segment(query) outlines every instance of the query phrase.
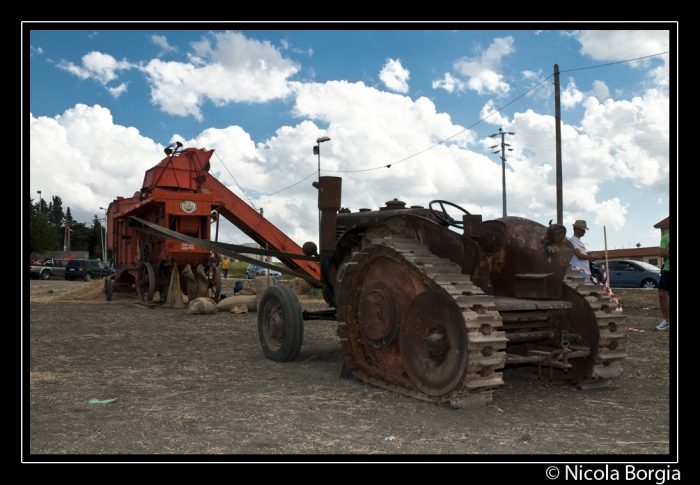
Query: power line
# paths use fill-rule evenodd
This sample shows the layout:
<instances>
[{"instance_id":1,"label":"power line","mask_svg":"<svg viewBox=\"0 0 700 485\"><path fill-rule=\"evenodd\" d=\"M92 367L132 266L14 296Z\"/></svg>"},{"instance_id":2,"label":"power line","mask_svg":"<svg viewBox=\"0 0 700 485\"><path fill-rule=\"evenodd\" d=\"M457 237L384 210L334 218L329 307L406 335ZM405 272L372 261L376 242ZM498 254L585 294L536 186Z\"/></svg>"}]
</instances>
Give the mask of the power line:
<instances>
[{"instance_id":1,"label":"power line","mask_svg":"<svg viewBox=\"0 0 700 485\"><path fill-rule=\"evenodd\" d=\"M603 67L618 64L625 63L648 58L662 55L670 53L668 51L660 53L631 59L619 61L603 64L593 66L578 68L569 69L560 71L560 73L576 71L581 70L591 69Z\"/></svg>"},{"instance_id":2,"label":"power line","mask_svg":"<svg viewBox=\"0 0 700 485\"><path fill-rule=\"evenodd\" d=\"M299 184L300 183L317 174L316 170L310 174L310 175L299 181L289 186L278 191L255 198L257 200L262 198L263 197L268 197L276 194L286 190Z\"/></svg>"},{"instance_id":3,"label":"power line","mask_svg":"<svg viewBox=\"0 0 700 485\"><path fill-rule=\"evenodd\" d=\"M233 179L234 181L241 191L248 199L253 208L257 210L257 209L251 200L247 195L235 178L225 165L221 159L215 151L214 153L217 157L226 170Z\"/></svg>"}]
</instances>

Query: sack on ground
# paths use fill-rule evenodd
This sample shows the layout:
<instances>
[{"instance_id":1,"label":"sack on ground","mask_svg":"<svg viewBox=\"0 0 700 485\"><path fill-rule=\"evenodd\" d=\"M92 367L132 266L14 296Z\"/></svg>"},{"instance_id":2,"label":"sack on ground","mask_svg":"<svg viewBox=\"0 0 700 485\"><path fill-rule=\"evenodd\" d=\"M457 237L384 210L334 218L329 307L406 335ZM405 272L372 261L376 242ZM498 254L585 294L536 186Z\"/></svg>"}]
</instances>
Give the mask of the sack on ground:
<instances>
[{"instance_id":1,"label":"sack on ground","mask_svg":"<svg viewBox=\"0 0 700 485\"><path fill-rule=\"evenodd\" d=\"M248 311L254 312L257 311L256 296L254 295L240 295L240 293L233 296L224 299L219 302L216 306L219 311L231 311L233 307L243 304L247 305Z\"/></svg>"},{"instance_id":2,"label":"sack on ground","mask_svg":"<svg viewBox=\"0 0 700 485\"><path fill-rule=\"evenodd\" d=\"M217 306L213 299L209 298L201 297L193 300L188 304L188 308L186 314L190 315L197 314L213 314L217 312Z\"/></svg>"}]
</instances>

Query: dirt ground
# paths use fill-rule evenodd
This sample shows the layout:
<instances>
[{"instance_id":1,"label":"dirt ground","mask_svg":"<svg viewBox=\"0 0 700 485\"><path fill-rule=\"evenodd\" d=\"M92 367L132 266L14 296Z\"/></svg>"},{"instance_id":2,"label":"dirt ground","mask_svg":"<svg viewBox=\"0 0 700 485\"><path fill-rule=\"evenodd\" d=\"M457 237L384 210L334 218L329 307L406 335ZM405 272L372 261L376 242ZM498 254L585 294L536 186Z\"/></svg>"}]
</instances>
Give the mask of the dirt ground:
<instances>
[{"instance_id":1,"label":"dirt ground","mask_svg":"<svg viewBox=\"0 0 700 485\"><path fill-rule=\"evenodd\" d=\"M334 321L306 321L304 342L298 358L292 363L278 363L265 359L258 340L257 313L240 314L186 315L184 310L149 309L136 304L135 294L116 294L112 302L103 301L102 281L84 282L30 280L25 286L29 303L23 317L23 412L23 447L26 460L52 461L51 455L87 455L210 455L212 460L256 461L266 454L269 461L362 460L362 455L386 455L385 461L404 461L399 455L431 455L425 460L470 461L489 455L645 455L644 462L675 452L677 436L675 378L676 333L655 331L660 315L656 290L615 290L627 315L628 326L645 332L630 331L623 375L604 388L584 391L569 385L557 385L505 369L504 386L495 392L493 402L481 409L453 409L423 402L361 383L339 379L343 361ZM325 308L323 300L303 299L302 307L313 310ZM86 399L115 399L113 404L85 404ZM232 294L233 279L224 283L223 292Z\"/></svg>"}]
</instances>

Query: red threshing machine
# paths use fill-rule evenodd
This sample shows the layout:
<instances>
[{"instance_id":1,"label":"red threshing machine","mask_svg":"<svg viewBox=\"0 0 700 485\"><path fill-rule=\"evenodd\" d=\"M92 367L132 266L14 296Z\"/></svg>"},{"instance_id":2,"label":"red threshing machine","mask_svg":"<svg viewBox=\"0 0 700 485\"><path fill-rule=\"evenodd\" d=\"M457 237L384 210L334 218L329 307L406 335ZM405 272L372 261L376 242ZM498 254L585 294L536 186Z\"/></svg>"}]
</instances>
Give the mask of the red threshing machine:
<instances>
[{"instance_id":1,"label":"red threshing machine","mask_svg":"<svg viewBox=\"0 0 700 485\"><path fill-rule=\"evenodd\" d=\"M141 303L152 304L155 292L159 292L162 301L166 300L172 277L177 273L181 288L186 288L189 299L208 295L217 299L222 288L217 268L218 259L223 255L271 268L306 279L316 285L320 285L320 270L316 257L304 255L301 248L255 210L245 203L209 173L210 159L215 150L183 148L179 141L165 148L166 158L146 172L142 188L129 198L119 196L109 206L107 213L107 246L113 253L115 276L105 281L106 300L111 300L113 292L136 292ZM221 215L266 249L257 249L211 241L211 224L218 221ZM240 252L278 257L291 271L240 254Z\"/></svg>"}]
</instances>

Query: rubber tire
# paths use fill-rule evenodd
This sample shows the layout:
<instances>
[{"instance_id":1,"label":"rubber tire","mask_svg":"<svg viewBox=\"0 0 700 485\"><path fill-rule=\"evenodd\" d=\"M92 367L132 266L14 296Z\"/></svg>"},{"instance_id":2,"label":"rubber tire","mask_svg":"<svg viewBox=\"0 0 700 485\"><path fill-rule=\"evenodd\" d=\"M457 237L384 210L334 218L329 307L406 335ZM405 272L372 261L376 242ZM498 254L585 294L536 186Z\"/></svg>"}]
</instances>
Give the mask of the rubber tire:
<instances>
[{"instance_id":1,"label":"rubber tire","mask_svg":"<svg viewBox=\"0 0 700 485\"><path fill-rule=\"evenodd\" d=\"M83 280L86 282L88 282L92 280L92 274L87 272L83 278Z\"/></svg>"},{"instance_id":2,"label":"rubber tire","mask_svg":"<svg viewBox=\"0 0 700 485\"><path fill-rule=\"evenodd\" d=\"M40 275L41 279L44 280L49 280L51 276L51 272L48 270L43 270Z\"/></svg>"},{"instance_id":3,"label":"rubber tire","mask_svg":"<svg viewBox=\"0 0 700 485\"><path fill-rule=\"evenodd\" d=\"M658 286L656 282L652 279L645 279L641 284L641 288L654 289L658 288Z\"/></svg>"},{"instance_id":4,"label":"rubber tire","mask_svg":"<svg viewBox=\"0 0 700 485\"><path fill-rule=\"evenodd\" d=\"M293 290L283 285L275 285L270 287L263 293L258 311L258 325L259 337L263 352L268 359L279 362L286 362L293 361L297 356L303 341L304 327L301 306L297 297ZM269 332L269 321L273 312L280 313L283 320L284 332L280 344L271 338L269 343L265 334Z\"/></svg>"}]
</instances>

